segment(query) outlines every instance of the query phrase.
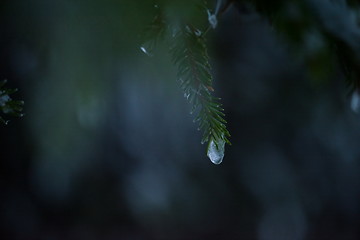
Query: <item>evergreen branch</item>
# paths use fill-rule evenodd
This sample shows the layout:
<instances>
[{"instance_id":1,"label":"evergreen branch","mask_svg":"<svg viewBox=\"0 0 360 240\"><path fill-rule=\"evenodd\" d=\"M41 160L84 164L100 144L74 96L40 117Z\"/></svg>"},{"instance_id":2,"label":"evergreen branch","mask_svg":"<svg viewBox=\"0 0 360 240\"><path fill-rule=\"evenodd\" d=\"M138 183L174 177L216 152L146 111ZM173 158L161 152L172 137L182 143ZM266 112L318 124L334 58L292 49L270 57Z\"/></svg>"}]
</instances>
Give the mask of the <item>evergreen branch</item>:
<instances>
[{"instance_id":1,"label":"evergreen branch","mask_svg":"<svg viewBox=\"0 0 360 240\"><path fill-rule=\"evenodd\" d=\"M194 121L199 123L199 130L203 131L202 143L209 142L207 141L214 142L217 148L223 142L231 143L227 138L231 136L226 128L223 110L219 101L220 99L212 95L211 92L214 91L212 87L212 78L210 65L206 47L205 40L199 30L195 29L190 25L186 25L178 30L174 37L170 52L171 52L174 64L178 66L178 76L180 80L184 95L192 106L191 112L197 112Z\"/></svg>"},{"instance_id":2,"label":"evergreen branch","mask_svg":"<svg viewBox=\"0 0 360 240\"><path fill-rule=\"evenodd\" d=\"M170 52L172 59L178 70L178 75L184 95L192 106L191 113L196 113L194 121L199 123L198 129L203 131L201 143L209 142L207 149L207 154L212 162L216 164L220 164L224 156L224 149L225 143L231 144L229 140L230 134L226 127L225 115L221 106L220 98L214 97L211 92L213 93L211 69L204 37L210 28L215 28L217 23L217 16L226 10L231 5L227 3L224 7L220 9L220 5L221 1L219 1L215 14L211 14L208 9L208 19L210 24L208 28L204 33L189 24L179 26L177 21L174 25L168 23L159 7L157 7L158 12L145 32L143 43L141 50L146 54L151 56L158 40L161 40L166 35L167 42L170 46ZM202 10L207 8L203 5Z\"/></svg>"}]
</instances>

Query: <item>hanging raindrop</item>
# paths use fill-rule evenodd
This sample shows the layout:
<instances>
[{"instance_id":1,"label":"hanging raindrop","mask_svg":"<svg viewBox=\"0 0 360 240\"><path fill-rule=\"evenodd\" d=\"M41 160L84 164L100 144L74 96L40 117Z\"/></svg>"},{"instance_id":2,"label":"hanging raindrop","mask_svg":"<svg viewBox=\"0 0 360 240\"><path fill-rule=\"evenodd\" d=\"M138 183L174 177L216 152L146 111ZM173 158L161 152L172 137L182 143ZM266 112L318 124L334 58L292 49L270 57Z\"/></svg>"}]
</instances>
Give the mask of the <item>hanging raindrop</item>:
<instances>
[{"instance_id":1,"label":"hanging raindrop","mask_svg":"<svg viewBox=\"0 0 360 240\"><path fill-rule=\"evenodd\" d=\"M202 34L202 32L198 29L197 28L194 32L197 37L200 37Z\"/></svg>"},{"instance_id":2,"label":"hanging raindrop","mask_svg":"<svg viewBox=\"0 0 360 240\"><path fill-rule=\"evenodd\" d=\"M207 152L207 156L208 156L212 163L216 164L220 164L222 161L224 157L225 147L225 141L222 139L220 139L217 143L217 147L216 145L214 141L215 140L211 140L208 146Z\"/></svg>"},{"instance_id":3,"label":"hanging raindrop","mask_svg":"<svg viewBox=\"0 0 360 240\"><path fill-rule=\"evenodd\" d=\"M208 15L208 20L212 28L215 29L218 23L216 14L211 14L209 10L207 11Z\"/></svg>"},{"instance_id":4,"label":"hanging raindrop","mask_svg":"<svg viewBox=\"0 0 360 240\"><path fill-rule=\"evenodd\" d=\"M184 93L184 97L188 100L190 96L190 93Z\"/></svg>"},{"instance_id":5,"label":"hanging raindrop","mask_svg":"<svg viewBox=\"0 0 360 240\"><path fill-rule=\"evenodd\" d=\"M151 57L153 55L143 46L141 46L140 49L142 52L146 54L146 55Z\"/></svg>"}]
</instances>

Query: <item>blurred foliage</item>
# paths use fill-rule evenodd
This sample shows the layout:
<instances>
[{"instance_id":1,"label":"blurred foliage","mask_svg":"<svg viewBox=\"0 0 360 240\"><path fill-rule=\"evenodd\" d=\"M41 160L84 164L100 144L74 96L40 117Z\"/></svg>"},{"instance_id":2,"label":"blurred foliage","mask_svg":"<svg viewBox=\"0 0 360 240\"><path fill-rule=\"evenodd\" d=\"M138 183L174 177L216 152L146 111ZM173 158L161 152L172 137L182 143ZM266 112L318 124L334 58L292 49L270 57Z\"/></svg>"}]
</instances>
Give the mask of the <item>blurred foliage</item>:
<instances>
[{"instance_id":1,"label":"blurred foliage","mask_svg":"<svg viewBox=\"0 0 360 240\"><path fill-rule=\"evenodd\" d=\"M274 1L258 0L234 0L238 5L249 3L254 7L259 14L266 18L283 39L285 44L291 48L292 52L305 58L309 73L313 80L324 84L334 72L336 65L340 65L349 84L351 93L359 88L360 76L359 67L360 51L359 44L354 42L360 39L359 30L354 28L359 24L359 1L355 0L343 1L330 1L322 0L318 1L308 0L278 0Z\"/></svg>"},{"instance_id":2,"label":"blurred foliage","mask_svg":"<svg viewBox=\"0 0 360 240\"><path fill-rule=\"evenodd\" d=\"M18 117L22 117L23 116L22 111L24 103L23 101L15 100L14 100L9 96L11 95L17 91L17 89L13 89L5 88L4 85L5 85L7 81L5 80L1 82L0 83L0 110L5 114L7 114ZM0 122L7 124L9 120L5 120L1 115L0 117Z\"/></svg>"}]
</instances>

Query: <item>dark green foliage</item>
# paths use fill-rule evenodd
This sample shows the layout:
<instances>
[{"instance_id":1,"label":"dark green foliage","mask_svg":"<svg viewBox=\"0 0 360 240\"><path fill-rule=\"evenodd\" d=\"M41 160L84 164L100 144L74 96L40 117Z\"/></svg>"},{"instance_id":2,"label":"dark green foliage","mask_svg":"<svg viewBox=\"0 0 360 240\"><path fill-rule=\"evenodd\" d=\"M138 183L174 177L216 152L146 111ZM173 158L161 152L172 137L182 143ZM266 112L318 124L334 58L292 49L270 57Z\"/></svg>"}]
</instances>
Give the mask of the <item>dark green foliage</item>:
<instances>
[{"instance_id":1,"label":"dark green foliage","mask_svg":"<svg viewBox=\"0 0 360 240\"><path fill-rule=\"evenodd\" d=\"M9 96L17 91L17 89L12 89L4 88L4 86L7 81L5 80L0 83L0 109L3 114L7 114L18 117L22 117L23 116L22 112L21 114L24 103L23 101L14 100ZM1 122L7 125L8 121L4 119L0 114L0 122Z\"/></svg>"}]
</instances>

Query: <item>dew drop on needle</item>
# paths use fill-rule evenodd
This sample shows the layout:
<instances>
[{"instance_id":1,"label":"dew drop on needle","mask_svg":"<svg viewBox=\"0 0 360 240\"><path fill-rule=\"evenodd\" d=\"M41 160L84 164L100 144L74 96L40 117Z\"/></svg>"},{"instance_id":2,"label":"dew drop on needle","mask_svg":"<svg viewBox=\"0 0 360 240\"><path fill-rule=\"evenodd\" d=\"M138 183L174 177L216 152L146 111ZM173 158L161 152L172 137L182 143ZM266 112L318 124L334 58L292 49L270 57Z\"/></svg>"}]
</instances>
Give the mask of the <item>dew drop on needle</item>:
<instances>
[{"instance_id":1,"label":"dew drop on needle","mask_svg":"<svg viewBox=\"0 0 360 240\"><path fill-rule=\"evenodd\" d=\"M212 163L216 164L220 164L222 161L224 157L225 147L225 141L221 139L217 143L217 147L216 145L214 141L215 140L211 140L208 146L207 152L207 156L208 156Z\"/></svg>"}]
</instances>

